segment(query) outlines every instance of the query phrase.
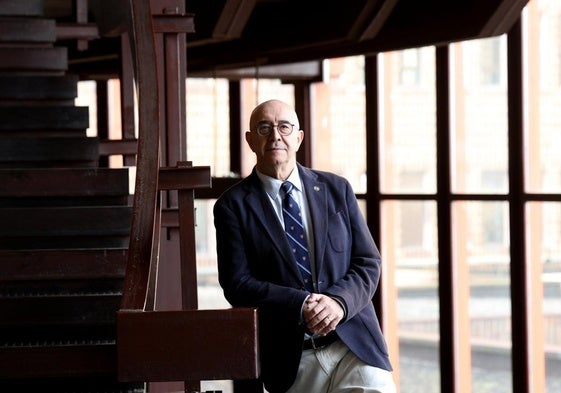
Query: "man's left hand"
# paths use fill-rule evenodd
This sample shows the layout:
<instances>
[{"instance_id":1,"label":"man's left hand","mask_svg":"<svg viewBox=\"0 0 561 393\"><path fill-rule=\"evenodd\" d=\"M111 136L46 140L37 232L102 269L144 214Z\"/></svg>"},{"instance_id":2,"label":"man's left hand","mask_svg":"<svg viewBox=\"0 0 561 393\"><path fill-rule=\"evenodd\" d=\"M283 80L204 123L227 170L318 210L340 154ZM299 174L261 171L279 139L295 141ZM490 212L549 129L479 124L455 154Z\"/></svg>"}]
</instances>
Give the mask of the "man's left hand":
<instances>
[{"instance_id":1,"label":"man's left hand","mask_svg":"<svg viewBox=\"0 0 561 393\"><path fill-rule=\"evenodd\" d=\"M344 311L339 302L326 295L313 293L309 296L304 305L303 312L304 319L307 327L313 334L325 335L334 330L344 316Z\"/></svg>"}]
</instances>

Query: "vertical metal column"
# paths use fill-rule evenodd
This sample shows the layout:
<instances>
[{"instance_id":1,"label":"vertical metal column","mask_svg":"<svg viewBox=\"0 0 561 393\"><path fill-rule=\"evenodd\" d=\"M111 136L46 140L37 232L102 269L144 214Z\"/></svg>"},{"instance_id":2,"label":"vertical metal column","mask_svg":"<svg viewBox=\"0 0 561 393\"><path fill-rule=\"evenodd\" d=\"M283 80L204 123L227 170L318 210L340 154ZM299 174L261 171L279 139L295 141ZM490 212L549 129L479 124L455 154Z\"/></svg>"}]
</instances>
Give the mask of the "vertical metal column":
<instances>
[{"instance_id":1,"label":"vertical metal column","mask_svg":"<svg viewBox=\"0 0 561 393\"><path fill-rule=\"evenodd\" d=\"M523 76L522 29L520 19L511 29L507 36L508 60L508 116L509 186L510 246L511 310L512 338L512 381L514 393L537 393L543 391L543 378L532 378L533 372L533 357L543 357L543 353L532 352L532 331L541 328L530 318L535 289L535 285L541 285L541 281L536 278L532 281L531 266L532 261L527 261L525 236L526 232L525 213L525 207L526 197L524 189L525 182L523 126L524 122L523 90ZM536 362L540 364L544 361L540 359Z\"/></svg>"},{"instance_id":2,"label":"vertical metal column","mask_svg":"<svg viewBox=\"0 0 561 393\"><path fill-rule=\"evenodd\" d=\"M385 259L382 247L382 210L380 148L380 126L379 122L380 112L378 73L378 55L365 56L365 86L366 142L366 173L367 179L366 202L366 219L371 233L382 254L382 276L373 300L377 315L380 321L389 349L394 369L393 374L397 385L399 386L400 373L399 364L399 342L397 316L397 291L394 283L395 273L395 264L391 261Z\"/></svg>"},{"instance_id":3,"label":"vertical metal column","mask_svg":"<svg viewBox=\"0 0 561 393\"><path fill-rule=\"evenodd\" d=\"M297 160L305 166L310 167L312 166L312 145L313 133L311 121L310 87L310 82L306 81L299 81L294 82L295 110L300 121L300 128L305 131L305 137L301 146L297 154Z\"/></svg>"},{"instance_id":4,"label":"vertical metal column","mask_svg":"<svg viewBox=\"0 0 561 393\"><path fill-rule=\"evenodd\" d=\"M439 269L439 295L440 317L440 360L441 392L458 392L458 371L455 357L457 348L454 336L456 329L454 316L456 312L455 305L454 276L455 278L452 250L451 194L450 173L450 139L449 110L450 106L449 97L449 50L447 46L436 47L436 101L437 165L437 206Z\"/></svg>"},{"instance_id":5,"label":"vertical metal column","mask_svg":"<svg viewBox=\"0 0 561 393\"><path fill-rule=\"evenodd\" d=\"M155 39L156 53L158 61L158 85L160 89L160 166L174 167L177 163L186 159L186 79L187 75L186 52L186 34L178 31L160 31L156 30ZM196 281L196 277L185 277L181 267L181 248L180 235L176 228L170 228L161 232L160 245L160 258L169 262L158 266L158 283L156 297L156 309L167 310L191 308L197 302L197 298L185 299L186 294L192 294L193 288L182 288L182 283ZM180 16L185 13L185 2L177 0L150 0L153 13L153 17L164 16ZM160 191L162 209L177 209L179 204L178 191ZM200 381L185 381L184 386L185 391L200 391ZM183 226L192 225L192 220L188 220ZM171 388L173 383L162 384L162 388L166 385ZM183 277L179 283L177 277ZM188 205L189 201L183 202Z\"/></svg>"},{"instance_id":6,"label":"vertical metal column","mask_svg":"<svg viewBox=\"0 0 561 393\"><path fill-rule=\"evenodd\" d=\"M230 135L229 133L230 141L230 171L241 176L242 168L242 140L243 136L241 115L242 111L241 84L239 80L234 81L229 81L229 115Z\"/></svg>"}]
</instances>

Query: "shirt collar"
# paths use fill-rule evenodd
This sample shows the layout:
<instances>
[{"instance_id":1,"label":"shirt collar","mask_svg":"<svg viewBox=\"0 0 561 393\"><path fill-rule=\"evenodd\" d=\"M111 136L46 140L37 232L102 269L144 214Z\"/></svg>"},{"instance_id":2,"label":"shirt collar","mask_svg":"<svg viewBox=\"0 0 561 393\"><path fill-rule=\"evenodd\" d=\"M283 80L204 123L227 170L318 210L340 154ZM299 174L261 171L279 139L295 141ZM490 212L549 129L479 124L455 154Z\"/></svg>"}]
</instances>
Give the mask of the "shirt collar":
<instances>
[{"instance_id":1,"label":"shirt collar","mask_svg":"<svg viewBox=\"0 0 561 393\"><path fill-rule=\"evenodd\" d=\"M264 174L257 170L256 169L256 173L263 185L266 191L271 198L276 199L279 194L280 188L284 181L269 176ZM286 180L291 182L298 191L303 192L302 182L298 172L298 168L296 165L295 168L290 175Z\"/></svg>"}]
</instances>

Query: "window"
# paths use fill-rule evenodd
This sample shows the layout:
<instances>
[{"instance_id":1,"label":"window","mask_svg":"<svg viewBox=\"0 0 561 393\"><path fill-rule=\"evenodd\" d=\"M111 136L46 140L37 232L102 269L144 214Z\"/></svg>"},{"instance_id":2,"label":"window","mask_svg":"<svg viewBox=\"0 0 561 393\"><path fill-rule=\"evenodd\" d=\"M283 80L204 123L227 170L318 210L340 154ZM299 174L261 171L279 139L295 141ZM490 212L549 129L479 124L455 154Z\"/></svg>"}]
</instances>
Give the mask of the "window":
<instances>
[{"instance_id":1,"label":"window","mask_svg":"<svg viewBox=\"0 0 561 393\"><path fill-rule=\"evenodd\" d=\"M536 0L528 3L522 19L522 40L516 34L452 44L446 47L427 47L376 55L377 112L366 109L367 85L363 76L369 64L361 57L330 59L329 81L312 85L311 94L314 147L312 161L315 168L335 171L350 179L365 212L378 209L380 232L380 247L384 263L382 284L386 305L383 322L400 392L432 393L445 392L526 392L526 383L535 392L555 393L560 390L561 324L561 146L559 104L561 97L559 74L561 3L556 0ZM523 75L515 79L524 81L523 111L509 109L508 62L507 39L524 49ZM247 81L242 90L250 108L267 95L264 81ZM371 158L366 153L374 155L379 162L378 185L367 184L366 162ZM369 150L367 120L376 114L378 151ZM289 102L295 91L273 80L266 86ZM200 234L208 239L198 251L212 260L213 233L201 229ZM509 152L513 137L519 137L523 147ZM524 122L517 123L508 114L524 113ZM197 208L209 213L212 200ZM448 124L438 120L447 114ZM531 365L531 375L527 374L525 365ZM442 100L447 85L446 100Z\"/></svg>"},{"instance_id":2,"label":"window","mask_svg":"<svg viewBox=\"0 0 561 393\"><path fill-rule=\"evenodd\" d=\"M419 85L421 77L420 62L420 51L417 49L408 49L400 52L399 53L400 60L401 64L400 79L400 84L406 86Z\"/></svg>"}]
</instances>

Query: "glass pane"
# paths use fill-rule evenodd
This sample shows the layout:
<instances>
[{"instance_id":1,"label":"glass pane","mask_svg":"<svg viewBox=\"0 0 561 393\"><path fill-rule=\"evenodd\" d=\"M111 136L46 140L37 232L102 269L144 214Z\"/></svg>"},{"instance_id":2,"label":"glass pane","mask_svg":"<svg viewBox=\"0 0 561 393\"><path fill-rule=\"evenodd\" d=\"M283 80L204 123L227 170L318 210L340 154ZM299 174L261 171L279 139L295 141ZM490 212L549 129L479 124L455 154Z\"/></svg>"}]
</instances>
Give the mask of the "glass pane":
<instances>
[{"instance_id":1,"label":"glass pane","mask_svg":"<svg viewBox=\"0 0 561 393\"><path fill-rule=\"evenodd\" d=\"M399 371L399 379L400 391L411 393L438 393L440 389L439 332L438 268L436 216L436 204L431 201L388 201L382 203L382 217L383 227L381 248L385 265L392 264L395 268L394 280L398 295L397 305L399 346Z\"/></svg>"},{"instance_id":2,"label":"glass pane","mask_svg":"<svg viewBox=\"0 0 561 393\"><path fill-rule=\"evenodd\" d=\"M222 309L231 307L224 297L223 292L218 283L217 265L216 256L216 243L215 232L212 209L216 200L195 200L196 224L195 231L196 249L198 292L197 291L199 309ZM224 393L233 393L233 387L232 381L226 380L214 380L212 381L201 381L201 391L221 391Z\"/></svg>"},{"instance_id":3,"label":"glass pane","mask_svg":"<svg viewBox=\"0 0 561 393\"><path fill-rule=\"evenodd\" d=\"M452 183L453 191L459 193L506 193L508 189L508 142L506 46L506 36L496 38L484 39L464 42L450 46L452 103L451 112L452 144Z\"/></svg>"},{"instance_id":4,"label":"glass pane","mask_svg":"<svg viewBox=\"0 0 561 393\"><path fill-rule=\"evenodd\" d=\"M468 303L471 358L471 383L473 392L505 393L512 392L511 352L511 315L510 282L509 231L508 206L507 202L458 202L453 205L453 214L455 246L455 257L457 266L467 266L467 274L469 298Z\"/></svg>"},{"instance_id":5,"label":"glass pane","mask_svg":"<svg viewBox=\"0 0 561 393\"><path fill-rule=\"evenodd\" d=\"M545 393L552 393L561 391L561 343L561 204L551 202L545 203L533 202L528 204L526 219L528 226L528 260L536 262L531 264L532 272L536 286L534 290L535 304L540 304L533 312L532 316L536 324L543 327L542 331L538 330L533 336L535 343L534 350L539 352L534 355L542 359L536 359L535 363L545 362L544 367L540 372L542 378L545 373Z\"/></svg>"},{"instance_id":6,"label":"glass pane","mask_svg":"<svg viewBox=\"0 0 561 393\"><path fill-rule=\"evenodd\" d=\"M215 232L212 209L216 200L195 200L196 222L195 232L196 244L197 272L199 309L211 309L230 308L229 304L224 297L222 290L218 282L218 277L216 253L216 243Z\"/></svg>"},{"instance_id":7,"label":"glass pane","mask_svg":"<svg viewBox=\"0 0 561 393\"><path fill-rule=\"evenodd\" d=\"M435 47L427 47L387 53L379 55L380 105L380 141L381 189L383 193L431 194L436 192L436 138Z\"/></svg>"},{"instance_id":8,"label":"glass pane","mask_svg":"<svg viewBox=\"0 0 561 393\"><path fill-rule=\"evenodd\" d=\"M526 149L529 157L527 190L531 192L548 193L561 193L561 132L561 117L559 111L561 100L561 3L557 0L536 0L529 3L524 14L524 24L523 33L526 40L525 72L526 84L524 88L528 92L527 107L527 118Z\"/></svg>"},{"instance_id":9,"label":"glass pane","mask_svg":"<svg viewBox=\"0 0 561 393\"><path fill-rule=\"evenodd\" d=\"M244 90L244 98L243 102L248 102L252 110L258 104L265 101L273 99L279 99L291 105L294 105L294 88L293 84L286 84L278 79L247 79L243 81ZM244 124L249 124L249 116L248 121Z\"/></svg>"},{"instance_id":10,"label":"glass pane","mask_svg":"<svg viewBox=\"0 0 561 393\"><path fill-rule=\"evenodd\" d=\"M200 166L211 165L212 176L228 176L230 171L229 134L229 107L228 82L224 79L200 78L187 78L186 112L187 136L187 160L192 161L194 166Z\"/></svg>"},{"instance_id":11,"label":"glass pane","mask_svg":"<svg viewBox=\"0 0 561 393\"><path fill-rule=\"evenodd\" d=\"M365 142L366 134L364 70L364 56L359 56L351 57L330 59L325 61L325 67L326 73L325 82L312 85L312 100L314 109L312 115L313 139L313 155L312 159L314 168L325 170L339 174L348 179L356 193L366 193L366 147Z\"/></svg>"}]
</instances>

